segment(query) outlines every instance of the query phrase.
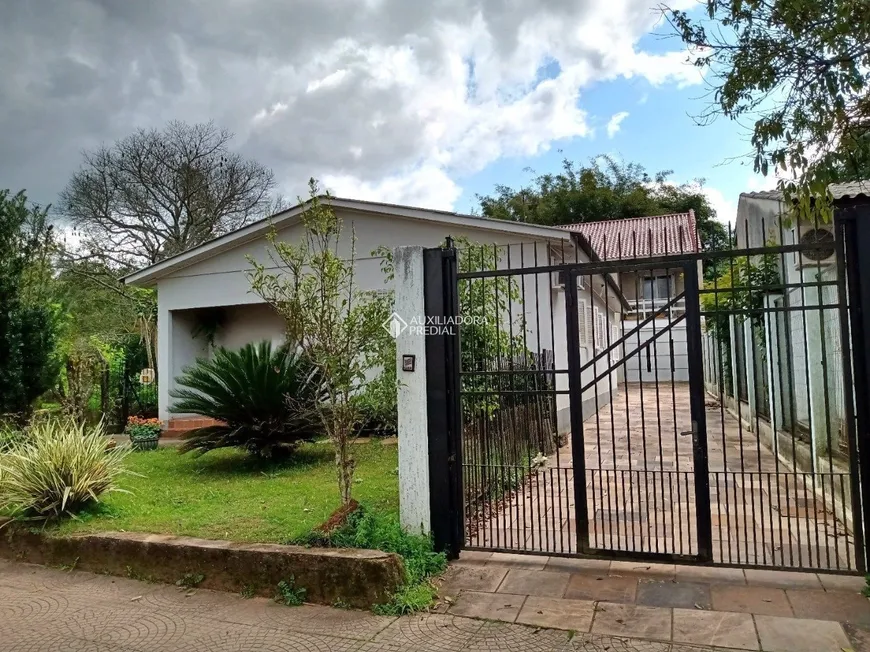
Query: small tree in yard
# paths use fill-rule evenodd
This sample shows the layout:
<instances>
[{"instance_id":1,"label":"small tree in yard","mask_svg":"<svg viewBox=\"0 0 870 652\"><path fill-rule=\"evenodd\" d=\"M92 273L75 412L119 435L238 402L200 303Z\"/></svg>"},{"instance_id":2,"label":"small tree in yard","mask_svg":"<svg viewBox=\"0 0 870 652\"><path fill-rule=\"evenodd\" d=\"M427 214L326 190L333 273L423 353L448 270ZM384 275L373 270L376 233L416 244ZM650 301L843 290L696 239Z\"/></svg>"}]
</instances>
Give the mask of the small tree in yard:
<instances>
[{"instance_id":1,"label":"small tree in yard","mask_svg":"<svg viewBox=\"0 0 870 652\"><path fill-rule=\"evenodd\" d=\"M343 503L350 502L355 463L350 450L362 413L356 397L368 370L376 366L383 357L384 331L381 325L386 315L385 302L372 293L364 291L357 284L355 274L355 235L352 228L348 240L349 250L341 253L339 246L345 228L331 206L329 194L320 195L316 180L309 182L310 198L300 216L306 233L298 244L280 241L274 229L268 237L274 269L251 260L254 269L249 275L252 289L277 310L285 321L288 342L296 345L321 371L327 400L316 407L324 430L334 446L339 488Z\"/></svg>"}]
</instances>

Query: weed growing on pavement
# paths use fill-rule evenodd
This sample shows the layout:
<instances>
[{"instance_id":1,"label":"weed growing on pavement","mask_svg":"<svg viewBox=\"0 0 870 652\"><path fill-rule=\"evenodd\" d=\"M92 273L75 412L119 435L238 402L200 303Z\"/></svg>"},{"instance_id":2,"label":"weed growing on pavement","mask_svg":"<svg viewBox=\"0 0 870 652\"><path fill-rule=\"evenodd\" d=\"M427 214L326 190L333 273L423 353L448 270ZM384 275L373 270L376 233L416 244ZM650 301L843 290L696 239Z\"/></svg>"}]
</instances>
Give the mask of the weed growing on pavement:
<instances>
[{"instance_id":1,"label":"weed growing on pavement","mask_svg":"<svg viewBox=\"0 0 870 652\"><path fill-rule=\"evenodd\" d=\"M176 586L186 589L192 589L197 587L206 577L202 574L185 573L176 583Z\"/></svg>"},{"instance_id":2,"label":"weed growing on pavement","mask_svg":"<svg viewBox=\"0 0 870 652\"><path fill-rule=\"evenodd\" d=\"M306 589L295 585L295 577L291 575L288 581L283 580L279 582L277 588L278 592L275 597L275 601L288 606L298 606L303 604L307 593Z\"/></svg>"}]
</instances>

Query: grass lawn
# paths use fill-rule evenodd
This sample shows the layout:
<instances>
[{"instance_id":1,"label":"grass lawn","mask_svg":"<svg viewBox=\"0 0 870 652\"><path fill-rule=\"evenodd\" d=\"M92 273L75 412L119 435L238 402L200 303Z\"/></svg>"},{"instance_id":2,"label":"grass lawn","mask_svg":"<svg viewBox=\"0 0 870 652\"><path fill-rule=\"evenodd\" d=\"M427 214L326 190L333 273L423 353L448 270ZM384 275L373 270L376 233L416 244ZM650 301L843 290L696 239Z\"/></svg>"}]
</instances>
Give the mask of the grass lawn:
<instances>
[{"instance_id":1,"label":"grass lawn","mask_svg":"<svg viewBox=\"0 0 870 652\"><path fill-rule=\"evenodd\" d=\"M256 460L235 449L221 449L196 458L192 454L180 455L175 448L168 447L148 452L133 452L126 459L126 468L142 476L124 475L118 484L132 494L116 492L103 497L100 504L75 520L66 520L52 530L61 534L109 531L129 531L170 534L254 542L283 542L303 534L324 521L340 504L332 446L327 443L304 444L292 459L280 463ZM373 441L352 446L357 463L353 496L363 504L383 510L398 510L397 446Z\"/></svg>"}]
</instances>

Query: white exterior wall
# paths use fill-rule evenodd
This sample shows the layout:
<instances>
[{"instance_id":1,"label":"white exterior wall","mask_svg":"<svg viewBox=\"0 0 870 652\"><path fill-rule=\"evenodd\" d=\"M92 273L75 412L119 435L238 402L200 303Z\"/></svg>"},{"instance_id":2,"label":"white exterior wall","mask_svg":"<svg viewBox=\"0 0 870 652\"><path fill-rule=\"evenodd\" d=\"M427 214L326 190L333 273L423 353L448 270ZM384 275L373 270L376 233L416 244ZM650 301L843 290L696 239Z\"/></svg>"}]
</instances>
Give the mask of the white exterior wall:
<instances>
[{"instance_id":1,"label":"white exterior wall","mask_svg":"<svg viewBox=\"0 0 870 652\"><path fill-rule=\"evenodd\" d=\"M760 378L766 378L770 394L766 405L775 429L808 435L815 455L825 456L830 438L831 447L836 449L843 434L845 414L843 376L837 286L820 288L803 286L765 298L767 307L779 309L765 315L766 350L761 357L767 367L754 369ZM815 227L809 223L780 224L781 204L780 200L742 195L739 200L736 233L738 247L761 247L769 243L787 245L798 244L801 235ZM812 283L837 280L836 267L832 262L802 265L797 253L789 253L778 257L783 282L790 284ZM732 319L732 339L736 328L745 332L745 365L750 403L754 403L751 341L757 345L763 340L756 335L750 341L747 324ZM715 393L720 389L714 379L708 385L708 390ZM743 415L750 423L756 420L755 410ZM796 308L816 306L823 308L802 310ZM736 360L732 360L732 369L736 371ZM767 421L768 417L762 414L758 418Z\"/></svg>"},{"instance_id":2,"label":"white exterior wall","mask_svg":"<svg viewBox=\"0 0 870 652\"><path fill-rule=\"evenodd\" d=\"M276 347L285 341L284 320L268 304L253 304L241 306L230 306L225 309L225 320L223 325L218 331L215 337L215 345L231 349L237 349L249 343L269 340Z\"/></svg>"},{"instance_id":3,"label":"white exterior wall","mask_svg":"<svg viewBox=\"0 0 870 652\"><path fill-rule=\"evenodd\" d=\"M672 323L667 317L661 317L646 325L636 334L631 336L626 345L628 352L640 348L639 353L628 359L625 366L626 378L627 382L688 382L688 365L686 324L684 320L672 326L667 333L661 334ZM685 290L685 281L681 270L667 269L623 273L621 278L629 303L643 299L643 278L651 276L670 276L669 302ZM642 312L636 316L637 321L625 320L619 336L627 335L646 318ZM675 306L674 319L684 310L684 301ZM652 306L646 304L646 311L652 310ZM651 345L645 345L658 335ZM673 359L671 354L673 345Z\"/></svg>"},{"instance_id":4,"label":"white exterior wall","mask_svg":"<svg viewBox=\"0 0 870 652\"><path fill-rule=\"evenodd\" d=\"M656 319L642 329L625 344L630 351L641 346L640 352L626 360L626 378L628 382L688 382L687 330L684 321L674 326L667 333L661 334L669 325L668 319ZM624 322L625 332L627 334L638 324L635 322ZM650 344L646 345L657 334L659 336ZM673 345L673 357L671 353L671 341Z\"/></svg>"},{"instance_id":5,"label":"white exterior wall","mask_svg":"<svg viewBox=\"0 0 870 652\"><path fill-rule=\"evenodd\" d=\"M158 389L159 418L167 421L171 416L167 407L172 403L168 393L175 387L174 378L181 374L184 368L200 357L207 357L208 347L204 339L192 337L191 333L196 323L192 311L165 311L160 302L158 293L158 371L160 378ZM170 370L169 379L165 378L167 369Z\"/></svg>"},{"instance_id":6,"label":"white exterior wall","mask_svg":"<svg viewBox=\"0 0 870 652\"><path fill-rule=\"evenodd\" d=\"M180 344L181 340L190 340L191 316L174 317L189 309L227 306L227 322L216 338L215 344L232 347L267 338L277 343L284 336L281 320L251 291L247 275L251 268L248 256L274 269L264 237L180 269L158 281L158 364L161 377L159 396L161 420L169 419L169 392L174 386L174 379L180 369L206 353L203 343ZM336 211L344 221L345 233L339 249L349 258L351 250L351 229L355 229L357 282L363 290L388 289L378 259L370 253L381 245L390 248L405 246L436 247L447 237L465 238L473 244L499 245L500 267L527 268L551 264L549 241L540 240L531 245L529 235L501 233L484 228L448 225L400 217L358 213L342 209ZM553 289L551 274L514 276L525 298L525 302L514 302L511 311L516 324L525 318L527 348L532 351L553 350L558 368L566 368L564 301L561 291ZM300 241L305 230L299 223L279 230L278 239L285 241ZM563 374L558 384L568 383ZM567 407L566 396L559 400ZM167 379L166 369L173 370ZM585 255L577 260L585 262Z\"/></svg>"},{"instance_id":7,"label":"white exterior wall","mask_svg":"<svg viewBox=\"0 0 870 652\"><path fill-rule=\"evenodd\" d=\"M589 290L580 289L578 293L578 319L580 326L578 336L581 368L588 364L615 340L608 342L606 335L603 344L599 342L594 348L590 338L584 336L584 306L581 302L585 301L586 312L594 314L595 307L602 312L606 310L608 326L621 324L618 304L610 289L607 297L610 302L610 307L607 311L605 300L600 294L593 293L591 304ZM557 345L555 351L555 369L560 370L568 370L566 305L564 291L557 290L552 293L553 301L553 338ZM602 378L593 386L582 393L582 413L585 418L592 415L596 409L608 404L612 393L617 392L618 380L618 370L614 370L609 374ZM570 428L570 396L566 393L556 394L557 419L558 432L567 432ZM579 381L582 387L590 383L599 375L608 371L613 355L608 355L583 371ZM556 392L567 392L569 388L568 373L556 374Z\"/></svg>"}]
</instances>

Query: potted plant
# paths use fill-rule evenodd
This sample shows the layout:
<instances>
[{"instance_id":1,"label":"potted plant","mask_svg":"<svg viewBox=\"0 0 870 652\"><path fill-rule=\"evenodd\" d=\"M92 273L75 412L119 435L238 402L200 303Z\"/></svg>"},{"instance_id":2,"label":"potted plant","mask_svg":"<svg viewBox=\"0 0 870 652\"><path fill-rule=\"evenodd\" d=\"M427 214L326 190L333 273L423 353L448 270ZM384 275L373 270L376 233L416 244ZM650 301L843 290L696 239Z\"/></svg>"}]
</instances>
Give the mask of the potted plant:
<instances>
[{"instance_id":1,"label":"potted plant","mask_svg":"<svg viewBox=\"0 0 870 652\"><path fill-rule=\"evenodd\" d=\"M158 447L158 442L162 428L159 419L153 418L147 419L134 416L130 416L128 420L125 432L129 437L133 449L138 451L153 450Z\"/></svg>"}]
</instances>

